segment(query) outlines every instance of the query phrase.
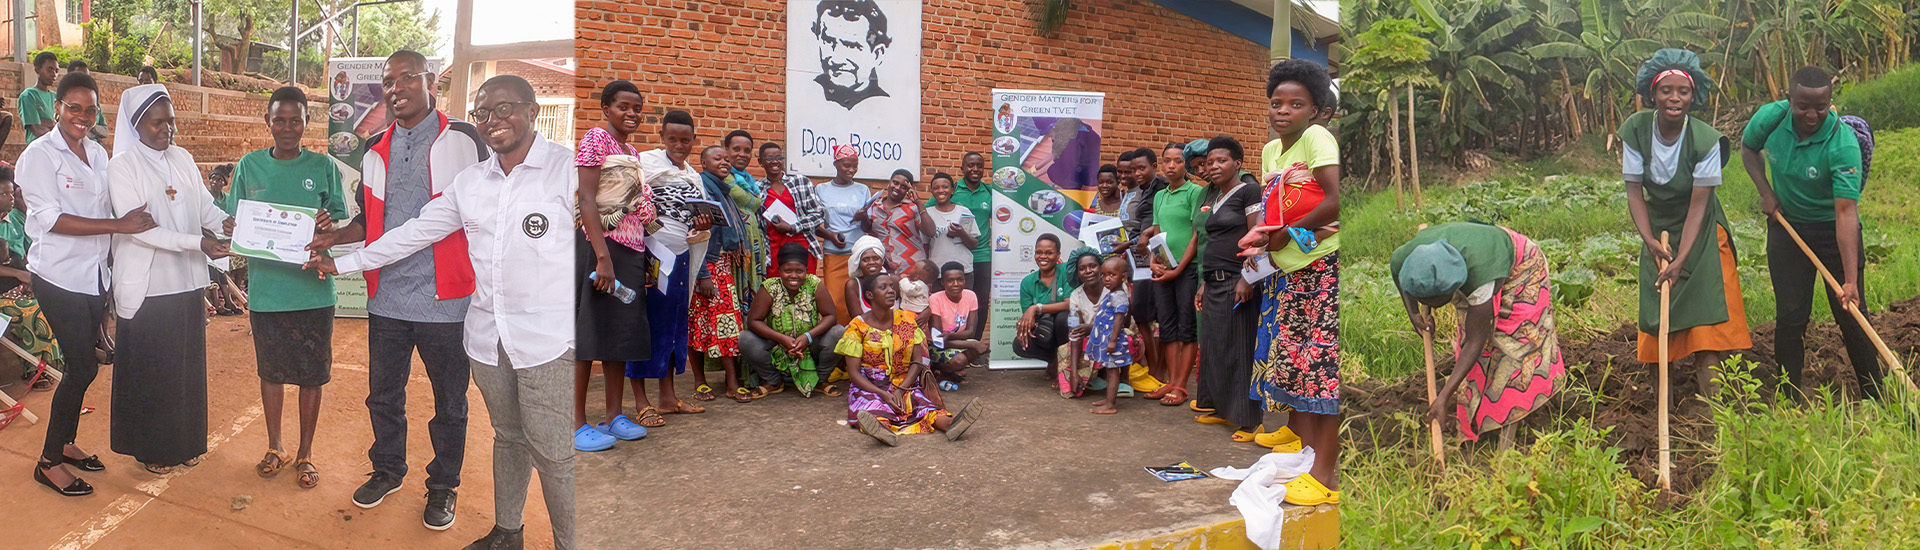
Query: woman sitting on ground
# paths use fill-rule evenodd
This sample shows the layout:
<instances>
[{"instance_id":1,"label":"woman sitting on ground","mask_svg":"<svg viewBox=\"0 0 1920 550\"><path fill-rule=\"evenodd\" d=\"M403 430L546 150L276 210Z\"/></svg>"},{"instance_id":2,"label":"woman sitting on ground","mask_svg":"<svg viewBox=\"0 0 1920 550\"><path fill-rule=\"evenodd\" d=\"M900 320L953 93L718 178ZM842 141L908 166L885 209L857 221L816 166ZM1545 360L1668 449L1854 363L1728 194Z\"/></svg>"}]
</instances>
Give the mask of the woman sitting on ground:
<instances>
[{"instance_id":1,"label":"woman sitting on ground","mask_svg":"<svg viewBox=\"0 0 1920 550\"><path fill-rule=\"evenodd\" d=\"M826 382L837 363L834 350L845 329L837 324L835 309L819 278L807 272L811 256L806 246L798 242L788 242L781 247L777 261L781 276L764 280L761 289L757 290L748 313L748 331L742 335L740 342L743 356L760 379L760 386L754 390L754 399L783 391L783 381L790 381L803 396L809 396L817 387L830 398L841 395L838 389Z\"/></svg>"},{"instance_id":2,"label":"woman sitting on ground","mask_svg":"<svg viewBox=\"0 0 1920 550\"><path fill-rule=\"evenodd\" d=\"M862 281L871 276L890 272L885 253L885 245L881 239L871 236L862 236L851 247L850 262L848 266L849 277L841 294L845 303L836 305L837 310L846 312L848 319L856 318L864 314L868 308L865 297L865 288Z\"/></svg>"},{"instance_id":3,"label":"woman sitting on ground","mask_svg":"<svg viewBox=\"0 0 1920 550\"><path fill-rule=\"evenodd\" d=\"M1071 271L1063 272L1064 283L1073 289L1066 302L1070 310L1063 316L1068 319L1068 340L1056 349L1056 363L1060 366L1056 377L1061 396L1067 398L1080 397L1094 380L1095 371L1091 363L1071 361L1080 352L1092 330L1092 320L1097 311L1097 303L1103 292L1099 271L1103 259L1096 248L1082 247L1071 251L1065 264L1072 267ZM1107 386L1102 385L1093 389L1098 392Z\"/></svg>"},{"instance_id":4,"label":"woman sitting on ground","mask_svg":"<svg viewBox=\"0 0 1920 550\"><path fill-rule=\"evenodd\" d=\"M1424 229L1392 253L1391 272L1414 330L1425 335L1435 328L1431 315L1421 308L1438 308L1450 303L1457 308L1459 330L1452 372L1430 407L1429 418L1437 420L1449 412L1457 418L1463 439L1478 440L1480 434L1499 429L1501 449L1512 446L1514 425L1548 399L1565 379L1565 367L1555 334L1549 264L1537 244L1511 229L1477 222L1455 222Z\"/></svg>"},{"instance_id":5,"label":"woman sitting on ground","mask_svg":"<svg viewBox=\"0 0 1920 550\"><path fill-rule=\"evenodd\" d=\"M919 330L913 314L893 309L899 292L897 277L883 273L869 276L862 280L866 301L874 307L850 322L834 351L846 357L845 364L852 383L848 390L848 420L852 426L890 446L898 446L897 436L942 431L950 441L959 438L975 420L975 402L970 402L956 414L947 412L942 402L923 391L922 383L929 371L924 331Z\"/></svg>"}]
</instances>

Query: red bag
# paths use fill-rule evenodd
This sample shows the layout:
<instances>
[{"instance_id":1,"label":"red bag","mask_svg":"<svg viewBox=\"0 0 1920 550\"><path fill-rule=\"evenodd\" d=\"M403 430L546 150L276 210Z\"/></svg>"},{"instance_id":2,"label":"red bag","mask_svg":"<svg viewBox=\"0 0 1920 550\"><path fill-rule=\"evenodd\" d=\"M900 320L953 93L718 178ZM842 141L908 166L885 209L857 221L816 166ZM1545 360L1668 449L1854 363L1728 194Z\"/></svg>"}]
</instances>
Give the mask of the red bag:
<instances>
[{"instance_id":1,"label":"red bag","mask_svg":"<svg viewBox=\"0 0 1920 550\"><path fill-rule=\"evenodd\" d=\"M1264 218L1260 226L1291 225L1316 208L1325 199L1325 193L1305 163L1296 163L1278 172L1267 175L1263 203Z\"/></svg>"}]
</instances>

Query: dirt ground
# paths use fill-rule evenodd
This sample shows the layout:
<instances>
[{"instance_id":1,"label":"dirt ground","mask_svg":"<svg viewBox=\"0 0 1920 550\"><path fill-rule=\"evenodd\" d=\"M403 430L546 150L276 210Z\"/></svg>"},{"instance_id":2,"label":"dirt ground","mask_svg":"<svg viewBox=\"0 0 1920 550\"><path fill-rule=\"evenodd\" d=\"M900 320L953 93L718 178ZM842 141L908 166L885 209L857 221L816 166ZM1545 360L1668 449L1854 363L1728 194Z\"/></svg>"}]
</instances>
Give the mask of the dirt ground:
<instances>
[{"instance_id":1,"label":"dirt ground","mask_svg":"<svg viewBox=\"0 0 1920 550\"><path fill-rule=\"evenodd\" d=\"M1558 418L1589 418L1596 428L1614 428L1607 436L1610 444L1623 450L1620 457L1636 478L1652 487L1657 485L1658 364L1639 363L1636 357L1636 330L1630 322L1599 338L1584 342L1562 339L1562 348L1570 373L1586 391L1565 391L1521 422L1527 430L1543 428ZM1401 411L1419 417L1427 409L1423 373L1391 381L1371 380L1347 386L1343 399L1348 405L1348 434L1370 434L1360 438L1349 436L1354 452L1374 445L1389 446L1401 443L1407 432L1399 428L1391 414ZM1672 385L1670 421L1674 448L1674 492L1688 494L1710 479L1716 466L1703 448L1715 441L1710 406L1694 397L1698 388L1691 365L1669 367ZM1806 379L1810 385L1838 387L1848 398L1859 399L1859 389L1841 343L1837 325L1829 322L1811 326L1805 339L1808 353ZM1920 349L1920 296L1890 305L1889 311L1868 317L1889 347L1912 367L1912 359ZM1774 360L1775 326L1770 323L1752 330L1753 349L1741 354L1761 367L1755 371L1766 395L1771 395L1773 384L1783 376ZM1527 444L1533 438L1521 434L1517 442ZM1450 437L1456 428L1442 423ZM1901 390L1883 386L1883 392Z\"/></svg>"},{"instance_id":2,"label":"dirt ground","mask_svg":"<svg viewBox=\"0 0 1920 550\"><path fill-rule=\"evenodd\" d=\"M1228 429L1194 423L1192 411L1138 398L1124 400L1117 416L1089 415L1093 397L1063 400L1038 371L975 371L961 391L946 394L953 407L977 397L986 414L962 439L951 443L941 435L903 436L900 447L890 448L845 426L846 398L802 398L793 390L743 405L723 398L706 404L705 414L667 416L668 423L637 442L623 442L610 451L579 454L581 548L621 548L645 540L647 548L860 548L866 549L1087 548L1103 542L1143 539L1182 528L1213 524L1240 518L1227 499L1237 482L1212 478L1168 483L1152 477L1143 468L1187 461L1203 469L1250 465L1269 450L1247 443L1232 443ZM589 393L592 415L604 410L598 382ZM682 396L691 395L691 375L676 377Z\"/></svg>"},{"instance_id":3,"label":"dirt ground","mask_svg":"<svg viewBox=\"0 0 1920 550\"><path fill-rule=\"evenodd\" d=\"M372 439L366 407L366 322L343 318L335 324L333 380L326 387L313 461L323 474L318 488L300 490L290 469L271 479L261 479L252 468L265 450L266 428L262 420L252 338L245 317L219 317L208 326L209 451L200 465L168 476L150 475L129 457L113 454L108 445L112 367L103 367L85 402L98 410L81 417L78 443L107 463L106 472L81 473L97 490L90 497L62 498L29 477L45 435L44 421L52 393L26 394L24 402L43 419L38 426L19 419L0 433L0 495L5 548L101 549L179 547L254 549L459 548L484 535L492 526L492 436L487 411L477 389L468 391L470 409L467 449L454 527L444 533L427 530L420 521L425 502L424 469L432 454L424 427L432 412L431 395L424 372L416 367L407 392L409 473L401 490L376 509L363 510L351 504L351 493L371 470L366 454ZM528 548L552 548L550 527L539 496L537 476L526 513ZM289 391L284 436L290 454L298 441L296 395ZM16 380L15 366L0 367L0 380ZM3 389L18 399L24 390L18 382Z\"/></svg>"}]
</instances>

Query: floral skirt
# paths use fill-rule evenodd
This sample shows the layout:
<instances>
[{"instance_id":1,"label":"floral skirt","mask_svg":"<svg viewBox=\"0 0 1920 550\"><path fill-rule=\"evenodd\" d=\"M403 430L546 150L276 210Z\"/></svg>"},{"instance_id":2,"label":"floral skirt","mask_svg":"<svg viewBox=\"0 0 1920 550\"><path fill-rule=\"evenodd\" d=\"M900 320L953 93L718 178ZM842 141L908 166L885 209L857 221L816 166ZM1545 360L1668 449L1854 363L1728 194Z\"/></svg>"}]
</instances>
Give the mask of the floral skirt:
<instances>
[{"instance_id":1,"label":"floral skirt","mask_svg":"<svg viewBox=\"0 0 1920 550\"><path fill-rule=\"evenodd\" d=\"M1338 252L1334 252L1297 271L1269 278L1263 290L1259 324L1255 341L1253 398L1264 400L1269 411L1282 412L1293 410L1316 414L1338 414L1340 385L1339 368L1338 275Z\"/></svg>"},{"instance_id":2,"label":"floral skirt","mask_svg":"<svg viewBox=\"0 0 1920 550\"><path fill-rule=\"evenodd\" d=\"M1512 424L1538 408L1565 382L1565 364L1558 344L1553 313L1549 264L1537 245L1518 233L1508 230L1515 243L1516 257L1513 269L1500 295L1490 338L1481 355L1469 369L1455 395L1455 408L1463 438L1477 441L1478 435Z\"/></svg>"},{"instance_id":3,"label":"floral skirt","mask_svg":"<svg viewBox=\"0 0 1920 550\"><path fill-rule=\"evenodd\" d=\"M893 432L898 435L929 433L936 431L935 422L939 417L952 415L937 405L919 388L913 388L908 391L907 400L910 411L903 413L894 412L878 394L869 392L849 383L847 394L849 410L847 418L850 426L858 430L857 413L861 411L870 412ZM860 370L871 381L883 391L891 392L895 389L885 368L873 368L863 365Z\"/></svg>"},{"instance_id":4,"label":"floral skirt","mask_svg":"<svg viewBox=\"0 0 1920 550\"><path fill-rule=\"evenodd\" d=\"M731 263L723 256L717 260L708 263L707 268L716 289L712 297L704 296L695 291L692 295L690 312L689 345L690 351L716 357L736 357L740 353L738 340L742 332L742 319L737 300L734 276Z\"/></svg>"}]
</instances>

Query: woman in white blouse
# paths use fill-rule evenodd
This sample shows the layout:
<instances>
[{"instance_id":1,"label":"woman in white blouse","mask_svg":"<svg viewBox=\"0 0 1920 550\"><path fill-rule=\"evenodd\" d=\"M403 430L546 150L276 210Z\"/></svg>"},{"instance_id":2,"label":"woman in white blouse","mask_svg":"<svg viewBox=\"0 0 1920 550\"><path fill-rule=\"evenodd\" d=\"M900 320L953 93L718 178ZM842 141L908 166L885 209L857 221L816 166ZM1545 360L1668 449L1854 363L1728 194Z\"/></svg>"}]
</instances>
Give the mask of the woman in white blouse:
<instances>
[{"instance_id":1,"label":"woman in white blouse","mask_svg":"<svg viewBox=\"0 0 1920 550\"><path fill-rule=\"evenodd\" d=\"M193 466L207 450L207 403L205 357L206 312L202 290L210 284L205 262L228 255L227 245L212 235L231 233L230 219L209 194L191 155L171 142L176 125L170 100L162 84L134 86L122 94L115 134L115 154L109 164L110 197L116 214L144 208L159 226L148 231L114 237L113 299L119 350L112 397L111 447L115 452L132 456L154 474L164 474L179 466Z\"/></svg>"}]
</instances>

